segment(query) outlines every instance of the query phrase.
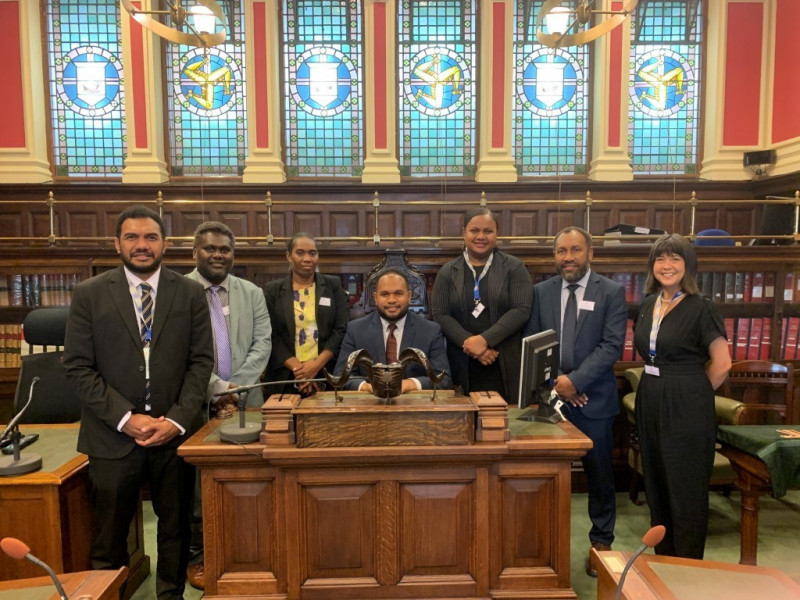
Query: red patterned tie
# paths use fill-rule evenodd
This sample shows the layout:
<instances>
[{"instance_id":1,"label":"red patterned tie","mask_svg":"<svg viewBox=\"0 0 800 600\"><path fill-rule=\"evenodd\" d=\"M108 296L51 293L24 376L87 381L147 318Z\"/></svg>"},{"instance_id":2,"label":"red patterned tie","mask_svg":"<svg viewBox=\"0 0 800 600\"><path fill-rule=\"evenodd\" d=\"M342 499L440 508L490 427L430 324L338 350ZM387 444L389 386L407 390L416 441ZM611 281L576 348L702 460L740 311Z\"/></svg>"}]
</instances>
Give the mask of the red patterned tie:
<instances>
[{"instance_id":1,"label":"red patterned tie","mask_svg":"<svg viewBox=\"0 0 800 600\"><path fill-rule=\"evenodd\" d=\"M386 342L386 355L387 363L389 364L397 362L397 341L394 332L397 326L393 323L390 323L388 327L388 334Z\"/></svg>"}]
</instances>

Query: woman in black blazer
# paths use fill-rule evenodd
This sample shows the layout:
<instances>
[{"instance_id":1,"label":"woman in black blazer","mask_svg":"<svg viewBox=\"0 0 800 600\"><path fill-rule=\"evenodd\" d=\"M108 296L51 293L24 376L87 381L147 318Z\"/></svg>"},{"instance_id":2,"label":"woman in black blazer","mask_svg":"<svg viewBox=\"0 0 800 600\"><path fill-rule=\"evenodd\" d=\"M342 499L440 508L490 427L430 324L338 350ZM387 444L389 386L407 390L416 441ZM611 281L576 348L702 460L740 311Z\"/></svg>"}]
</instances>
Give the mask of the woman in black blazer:
<instances>
[{"instance_id":1,"label":"woman in black blazer","mask_svg":"<svg viewBox=\"0 0 800 600\"><path fill-rule=\"evenodd\" d=\"M313 379L321 376L323 367L333 371L349 318L349 302L338 277L326 275L316 272L319 256L315 241L312 237L304 233L297 233L290 238L286 255L291 270L288 277L267 283L265 295L272 326L272 349L267 374L267 381ZM267 393L298 393L310 396L322 387L317 383L291 384L268 386Z\"/></svg>"},{"instance_id":2,"label":"woman in black blazer","mask_svg":"<svg viewBox=\"0 0 800 600\"><path fill-rule=\"evenodd\" d=\"M437 274L432 293L432 319L439 323L447 339L447 351L454 383L466 393L474 391L497 391L510 403L517 403L522 333L530 314L533 290L529 273L521 260L496 249L498 223L494 215L488 208L480 207L465 212L463 227L465 249L463 255L445 264Z\"/></svg>"}]
</instances>

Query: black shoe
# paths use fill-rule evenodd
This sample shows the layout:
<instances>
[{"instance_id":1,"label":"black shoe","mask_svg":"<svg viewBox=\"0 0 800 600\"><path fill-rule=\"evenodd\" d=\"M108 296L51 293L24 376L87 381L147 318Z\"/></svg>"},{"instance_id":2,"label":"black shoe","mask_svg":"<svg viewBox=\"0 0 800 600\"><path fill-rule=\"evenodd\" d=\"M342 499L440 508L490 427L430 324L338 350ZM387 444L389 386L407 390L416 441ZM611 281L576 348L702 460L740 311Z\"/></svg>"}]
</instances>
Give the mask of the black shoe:
<instances>
[{"instance_id":1,"label":"black shoe","mask_svg":"<svg viewBox=\"0 0 800 600\"><path fill-rule=\"evenodd\" d=\"M591 551L589 552L586 563L586 573L590 576L596 578L598 575L596 567L592 560ZM610 551L612 546L597 542L593 542L591 547L599 552L604 551Z\"/></svg>"}]
</instances>

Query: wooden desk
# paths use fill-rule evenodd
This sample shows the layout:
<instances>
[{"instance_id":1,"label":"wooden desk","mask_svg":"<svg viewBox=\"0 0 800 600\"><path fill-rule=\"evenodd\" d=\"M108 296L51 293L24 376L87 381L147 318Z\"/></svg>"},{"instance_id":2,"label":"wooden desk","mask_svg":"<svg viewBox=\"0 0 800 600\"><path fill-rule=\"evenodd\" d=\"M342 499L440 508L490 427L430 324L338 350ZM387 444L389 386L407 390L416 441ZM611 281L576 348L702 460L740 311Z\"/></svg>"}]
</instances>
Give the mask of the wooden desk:
<instances>
[{"instance_id":1,"label":"wooden desk","mask_svg":"<svg viewBox=\"0 0 800 600\"><path fill-rule=\"evenodd\" d=\"M761 458L737 446L734 439L729 437L719 437L720 447L719 452L729 459L737 477L735 485L741 492L741 525L740 564L749 565L757 565L759 497L773 492L772 478L769 467ZM759 426L738 425L734 426L721 426L719 431L737 432L750 430L759 431L766 429L775 430L773 426ZM777 427L798 429L797 425ZM780 496L785 493L778 484ZM776 475L781 485L779 470ZM798 445L800 441L791 443ZM783 486L788 482L783 481Z\"/></svg>"},{"instance_id":2,"label":"wooden desk","mask_svg":"<svg viewBox=\"0 0 800 600\"><path fill-rule=\"evenodd\" d=\"M800 600L800 586L778 569L719 562L642 554L627 573L621 596L625 600L707 600L711 599L742 600L768 599L773 600ZM622 570L632 554L613 551L599 552L592 550L595 555L598 573L597 600L613 600Z\"/></svg>"},{"instance_id":3,"label":"wooden desk","mask_svg":"<svg viewBox=\"0 0 800 600\"><path fill-rule=\"evenodd\" d=\"M87 596L94 600L118 600L120 588L125 581L129 570L124 567L117 570L86 571L57 575L67 596L74 600L81 600ZM53 581L49 576L4 582L0 582L0 600L16 600L24 596L25 600L50 600L56 592Z\"/></svg>"},{"instance_id":4,"label":"wooden desk","mask_svg":"<svg viewBox=\"0 0 800 600\"><path fill-rule=\"evenodd\" d=\"M269 446L260 443L238 446L219 442L213 430L220 422L211 422L179 448L179 453L201 470L205 553L205 598L277 597L310 600L353 600L369 598L576 598L570 584L570 465L591 447L591 441L569 423L555 425L514 421L510 441L438 446L322 447Z\"/></svg>"},{"instance_id":5,"label":"wooden desk","mask_svg":"<svg viewBox=\"0 0 800 600\"><path fill-rule=\"evenodd\" d=\"M91 488L88 473L88 457L75 451L79 423L62 425L21 425L22 433L40 433L40 439L23 451L39 454L43 460L42 469L25 475L0 479L0 532L3 537L15 537L25 542L31 549L31 553L51 566L57 574L90 569L89 556L92 532L90 492ZM144 554L142 507L140 503L127 541L131 558L130 581L126 588L127 594L132 594L150 573L149 557ZM42 570L28 560L14 560L0 552L0 581L40 576Z\"/></svg>"}]
</instances>

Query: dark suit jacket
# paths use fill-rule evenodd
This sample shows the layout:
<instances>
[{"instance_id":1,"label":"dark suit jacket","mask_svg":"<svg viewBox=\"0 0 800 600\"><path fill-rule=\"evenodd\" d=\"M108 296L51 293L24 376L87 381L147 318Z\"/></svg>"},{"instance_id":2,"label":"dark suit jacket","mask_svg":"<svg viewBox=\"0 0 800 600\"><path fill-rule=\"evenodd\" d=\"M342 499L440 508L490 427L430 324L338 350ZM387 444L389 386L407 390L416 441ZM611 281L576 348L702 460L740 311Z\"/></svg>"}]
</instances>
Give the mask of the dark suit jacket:
<instances>
[{"instance_id":1,"label":"dark suit jacket","mask_svg":"<svg viewBox=\"0 0 800 600\"><path fill-rule=\"evenodd\" d=\"M527 270L519 259L500 251L495 251L493 262L486 276L490 296L483 301L489 313L492 326L480 334L487 340L489 347L499 350L498 359L505 384L510 397L504 400L514 404L518 397L520 359L522 331L530 315L532 295L531 279ZM462 255L444 265L437 275L432 294L432 317L441 327L448 341L447 352L455 383L462 386L465 393L469 393L469 370L471 358L464 354L462 347L465 340L472 335L462 324L475 307L472 301L467 302L467 292L464 288L464 271L468 268Z\"/></svg>"},{"instance_id":2,"label":"dark suit jacket","mask_svg":"<svg viewBox=\"0 0 800 600\"><path fill-rule=\"evenodd\" d=\"M64 360L68 375L83 403L78 450L91 456L112 459L124 457L135 447L134 439L116 429L126 412L144 413L145 364L137 317L122 266L79 284L74 290L66 332ZM186 435L173 438L168 444L177 448L190 434L206 395L206 389L214 363L212 332L207 304L202 286L162 266L156 295L150 359L152 417L166 416L186 429Z\"/></svg>"},{"instance_id":3,"label":"dark suit jacket","mask_svg":"<svg viewBox=\"0 0 800 600\"><path fill-rule=\"evenodd\" d=\"M443 336L439 325L420 316L415 313L409 312L406 319L398 355L406 348L416 348L422 351L429 359L434 370L437 374L443 371L447 374L438 388L452 388L452 381ZM338 376L343 372L348 357L353 351L364 349L369 353L374 362L386 363L386 357L382 326L379 313L375 311L368 316L349 322L334 373ZM417 378L424 389L432 389L433 385L423 366L413 361L408 365L404 374L404 379ZM365 369L359 365L352 373L346 389L356 390L367 374Z\"/></svg>"},{"instance_id":4,"label":"dark suit jacket","mask_svg":"<svg viewBox=\"0 0 800 600\"><path fill-rule=\"evenodd\" d=\"M291 380L295 378L290 370L283 365L285 361L295 355L295 323L291 274L283 279L269 282L266 287L265 295L272 326L272 349L267 374L267 381ZM333 353L334 358L325 365L330 373L335 364L349 319L349 305L347 296L342 287L340 277L315 273L316 295L316 318L319 335L318 346L320 352L326 349ZM322 298L330 298L330 306L319 303Z\"/></svg>"},{"instance_id":5,"label":"dark suit jacket","mask_svg":"<svg viewBox=\"0 0 800 600\"><path fill-rule=\"evenodd\" d=\"M579 392L587 395L589 402L582 408L571 407L571 410L581 410L587 418L605 418L615 416L620 410L613 364L620 358L626 332L627 312L624 289L621 285L592 271L586 286L584 301L594 302L594 311L579 310L575 346L575 368L568 376ZM561 301L562 277L555 276L534 286L534 300L530 318L525 330L525 336L551 329L561 335Z\"/></svg>"}]
</instances>

